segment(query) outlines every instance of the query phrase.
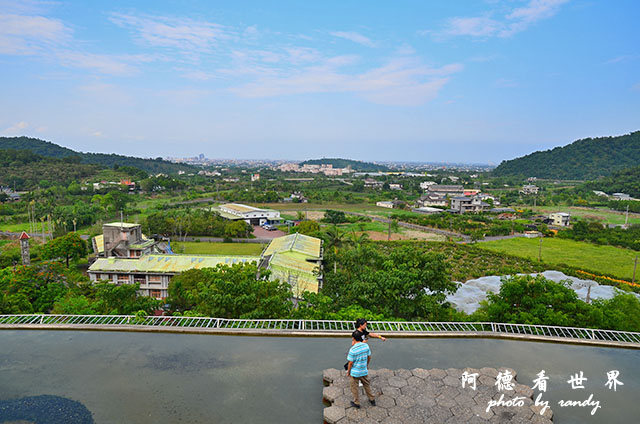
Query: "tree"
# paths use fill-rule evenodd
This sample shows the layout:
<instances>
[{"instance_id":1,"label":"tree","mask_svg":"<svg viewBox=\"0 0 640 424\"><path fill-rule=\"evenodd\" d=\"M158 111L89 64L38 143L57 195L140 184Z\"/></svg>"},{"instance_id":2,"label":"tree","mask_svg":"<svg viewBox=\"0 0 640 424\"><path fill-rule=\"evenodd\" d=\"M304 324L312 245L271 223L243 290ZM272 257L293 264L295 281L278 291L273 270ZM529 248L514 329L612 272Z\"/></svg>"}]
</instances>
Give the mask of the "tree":
<instances>
[{"instance_id":1,"label":"tree","mask_svg":"<svg viewBox=\"0 0 640 424\"><path fill-rule=\"evenodd\" d=\"M64 296L67 292L67 272L60 264L46 262L35 265L10 267L0 270L0 313L48 313L58 297Z\"/></svg>"},{"instance_id":2,"label":"tree","mask_svg":"<svg viewBox=\"0 0 640 424\"><path fill-rule=\"evenodd\" d=\"M291 296L291 289L288 284L269 280L269 271L259 270L255 263L238 263L231 266L219 265L214 268L194 269L184 272L173 278L169 286L169 300L172 310L190 310L201 315L228 318L243 318L247 319L264 318L281 318L288 317L292 309Z\"/></svg>"},{"instance_id":3,"label":"tree","mask_svg":"<svg viewBox=\"0 0 640 424\"><path fill-rule=\"evenodd\" d=\"M343 249L340 253L341 266L336 274L330 273L325 275L323 294L332 298L334 302L334 312L355 304L376 314L405 319L437 320L450 307L444 303L447 293L455 291L456 285L451 281L442 255L423 251L407 245L390 249L370 243L364 243L358 248ZM332 252L328 252L329 260L337 260Z\"/></svg>"},{"instance_id":4,"label":"tree","mask_svg":"<svg viewBox=\"0 0 640 424\"><path fill-rule=\"evenodd\" d=\"M243 220L236 220L226 224L224 230L224 234L225 238L245 237L251 232L253 228Z\"/></svg>"},{"instance_id":5,"label":"tree","mask_svg":"<svg viewBox=\"0 0 640 424\"><path fill-rule=\"evenodd\" d=\"M56 238L47 242L42 248L42 257L45 259L56 259L61 258L65 260L67 268L69 267L69 259L79 259L85 257L87 254L87 249L86 242L76 233L69 233L64 236Z\"/></svg>"},{"instance_id":6,"label":"tree","mask_svg":"<svg viewBox=\"0 0 640 424\"><path fill-rule=\"evenodd\" d=\"M565 284L561 283L556 283L541 276L522 275L508 278L504 280L499 293L495 294L488 293L488 304L485 308L489 320L499 322L569 326L591 326L598 323L596 311L578 298L576 293Z\"/></svg>"},{"instance_id":7,"label":"tree","mask_svg":"<svg viewBox=\"0 0 640 424\"><path fill-rule=\"evenodd\" d=\"M327 210L322 221L334 224L338 224L346 222L348 222L348 220L344 212L343 211L331 210Z\"/></svg>"},{"instance_id":8,"label":"tree","mask_svg":"<svg viewBox=\"0 0 640 424\"><path fill-rule=\"evenodd\" d=\"M320 228L319 224L315 221L307 220L299 223L297 227L297 232L301 234L310 235L315 235L319 232Z\"/></svg>"},{"instance_id":9,"label":"tree","mask_svg":"<svg viewBox=\"0 0 640 424\"><path fill-rule=\"evenodd\" d=\"M104 282L95 284L95 291L94 296L96 300L93 307L98 314L133 314L143 309L149 315L160 306L161 301L155 299L150 297L138 295L139 284L126 284L118 285L111 283Z\"/></svg>"},{"instance_id":10,"label":"tree","mask_svg":"<svg viewBox=\"0 0 640 424\"><path fill-rule=\"evenodd\" d=\"M325 232L325 248L329 249L333 249L333 253L337 258L338 248L341 247L344 241L344 233L340 231L336 225L334 225ZM338 261L334 260L334 275L337 271L337 262Z\"/></svg>"}]
</instances>

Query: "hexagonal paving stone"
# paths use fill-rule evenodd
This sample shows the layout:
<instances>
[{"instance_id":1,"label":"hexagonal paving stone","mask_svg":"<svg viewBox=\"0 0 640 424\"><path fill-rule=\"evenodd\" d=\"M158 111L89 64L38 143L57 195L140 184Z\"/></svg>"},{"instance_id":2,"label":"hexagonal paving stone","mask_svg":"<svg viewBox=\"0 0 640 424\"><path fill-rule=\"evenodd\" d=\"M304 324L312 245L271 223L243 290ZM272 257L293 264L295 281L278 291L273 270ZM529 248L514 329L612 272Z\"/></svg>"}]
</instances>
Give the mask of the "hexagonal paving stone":
<instances>
[{"instance_id":1,"label":"hexagonal paving stone","mask_svg":"<svg viewBox=\"0 0 640 424\"><path fill-rule=\"evenodd\" d=\"M402 395L395 399L395 401L397 406L405 408L410 408L416 405L416 403L413 397L408 396L404 395Z\"/></svg>"},{"instance_id":2,"label":"hexagonal paving stone","mask_svg":"<svg viewBox=\"0 0 640 424\"><path fill-rule=\"evenodd\" d=\"M412 372L408 370L404 369L399 369L394 372L395 376L401 377L402 378L406 380L413 376Z\"/></svg>"},{"instance_id":3,"label":"hexagonal paving stone","mask_svg":"<svg viewBox=\"0 0 640 424\"><path fill-rule=\"evenodd\" d=\"M324 387L323 390L323 398L328 401L332 402L338 397L344 394L342 388L337 386L333 386Z\"/></svg>"},{"instance_id":4,"label":"hexagonal paving stone","mask_svg":"<svg viewBox=\"0 0 640 424\"><path fill-rule=\"evenodd\" d=\"M339 377L341 375L340 370L333 368L329 369L327 369L323 370L323 380L328 382L331 383L334 379Z\"/></svg>"},{"instance_id":5,"label":"hexagonal paving stone","mask_svg":"<svg viewBox=\"0 0 640 424\"><path fill-rule=\"evenodd\" d=\"M475 415L486 420L490 419L494 414L491 410L487 411L486 410L487 406L486 404L484 405L477 405L471 408L471 412Z\"/></svg>"},{"instance_id":6,"label":"hexagonal paving stone","mask_svg":"<svg viewBox=\"0 0 640 424\"><path fill-rule=\"evenodd\" d=\"M407 379L407 381L408 385L413 386L419 386L423 384L424 384L424 380L421 378L414 376L412 376Z\"/></svg>"},{"instance_id":7,"label":"hexagonal paving stone","mask_svg":"<svg viewBox=\"0 0 640 424\"><path fill-rule=\"evenodd\" d=\"M363 406L359 409L352 407L347 409L346 408L345 414L348 419L356 421L359 421L367 417L367 413L365 408Z\"/></svg>"},{"instance_id":8,"label":"hexagonal paving stone","mask_svg":"<svg viewBox=\"0 0 640 424\"><path fill-rule=\"evenodd\" d=\"M429 377L432 377L438 379L443 379L447 375L446 371L439 369L430 369L429 372Z\"/></svg>"},{"instance_id":9,"label":"hexagonal paving stone","mask_svg":"<svg viewBox=\"0 0 640 424\"><path fill-rule=\"evenodd\" d=\"M403 387L407 385L407 381L403 378L395 376L390 378L389 379L389 385L398 388Z\"/></svg>"},{"instance_id":10,"label":"hexagonal paving stone","mask_svg":"<svg viewBox=\"0 0 640 424\"><path fill-rule=\"evenodd\" d=\"M394 371L389 369L383 368L377 370L377 376L381 378L385 378L387 379L394 376Z\"/></svg>"},{"instance_id":11,"label":"hexagonal paving stone","mask_svg":"<svg viewBox=\"0 0 640 424\"><path fill-rule=\"evenodd\" d=\"M387 408L391 408L396 406L396 402L395 402L394 398L391 397L383 394L383 395L378 396L376 399L376 403L378 407Z\"/></svg>"},{"instance_id":12,"label":"hexagonal paving stone","mask_svg":"<svg viewBox=\"0 0 640 424\"><path fill-rule=\"evenodd\" d=\"M417 377L424 379L428 377L429 375L429 371L425 369L421 368L416 368L412 369L412 374Z\"/></svg>"},{"instance_id":13,"label":"hexagonal paving stone","mask_svg":"<svg viewBox=\"0 0 640 424\"><path fill-rule=\"evenodd\" d=\"M448 375L443 379L443 383L448 386L455 387L461 386L461 379Z\"/></svg>"},{"instance_id":14,"label":"hexagonal paving stone","mask_svg":"<svg viewBox=\"0 0 640 424\"><path fill-rule=\"evenodd\" d=\"M417 406L424 407L432 407L436 405L436 401L434 396L427 395L425 394L421 394L414 399L416 403Z\"/></svg>"},{"instance_id":15,"label":"hexagonal paving stone","mask_svg":"<svg viewBox=\"0 0 640 424\"><path fill-rule=\"evenodd\" d=\"M444 394L442 394L437 397L436 398L436 404L442 407L449 408L453 407L457 405L454 399Z\"/></svg>"},{"instance_id":16,"label":"hexagonal paving stone","mask_svg":"<svg viewBox=\"0 0 640 424\"><path fill-rule=\"evenodd\" d=\"M332 406L327 408L324 408L323 413L323 420L329 424L335 424L341 419L345 416L345 409L337 406Z\"/></svg>"},{"instance_id":17,"label":"hexagonal paving stone","mask_svg":"<svg viewBox=\"0 0 640 424\"><path fill-rule=\"evenodd\" d=\"M383 420L387 417L389 416L388 412L386 409L379 406L374 406L376 407L371 407L366 409L367 418L368 417L374 419L378 422L382 421Z\"/></svg>"},{"instance_id":18,"label":"hexagonal paving stone","mask_svg":"<svg viewBox=\"0 0 640 424\"><path fill-rule=\"evenodd\" d=\"M499 371L496 369L494 368L484 367L479 370L480 374L485 375L486 375L495 379L495 377L497 377Z\"/></svg>"},{"instance_id":19,"label":"hexagonal paving stone","mask_svg":"<svg viewBox=\"0 0 640 424\"><path fill-rule=\"evenodd\" d=\"M390 397L394 398L394 399L401 395L401 394L400 390L396 387L389 386L385 386L380 389L381 393Z\"/></svg>"},{"instance_id":20,"label":"hexagonal paving stone","mask_svg":"<svg viewBox=\"0 0 640 424\"><path fill-rule=\"evenodd\" d=\"M407 385L407 386L402 387L400 388L401 394L406 396L415 397L422 392L419 387Z\"/></svg>"}]
</instances>

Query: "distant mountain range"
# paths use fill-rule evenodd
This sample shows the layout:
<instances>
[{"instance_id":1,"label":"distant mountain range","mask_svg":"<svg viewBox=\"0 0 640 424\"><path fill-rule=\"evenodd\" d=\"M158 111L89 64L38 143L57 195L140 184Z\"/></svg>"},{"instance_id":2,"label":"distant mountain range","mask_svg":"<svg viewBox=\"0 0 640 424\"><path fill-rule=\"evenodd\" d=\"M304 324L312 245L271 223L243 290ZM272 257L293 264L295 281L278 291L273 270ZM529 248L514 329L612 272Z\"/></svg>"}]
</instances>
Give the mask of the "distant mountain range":
<instances>
[{"instance_id":1,"label":"distant mountain range","mask_svg":"<svg viewBox=\"0 0 640 424\"><path fill-rule=\"evenodd\" d=\"M22 136L24 137L0 137L0 149L5 150L9 149L22 150L28 150L41 156L48 157L57 158L80 157L80 163L101 165L107 167L113 167L114 165L135 167L143 170L151 174L161 173L172 174L178 173L178 171L191 171L195 169L192 165L178 164L164 160L160 158L152 159L148 159L114 154L94 153L88 153L78 152L68 148L43 140Z\"/></svg>"},{"instance_id":2,"label":"distant mountain range","mask_svg":"<svg viewBox=\"0 0 640 424\"><path fill-rule=\"evenodd\" d=\"M356 171L368 172L387 171L390 169L385 166L372 163L340 158L323 158L321 159L314 159L305 161L300 163L299 166L308 165L316 165L329 164L336 168L345 168L349 166Z\"/></svg>"},{"instance_id":3,"label":"distant mountain range","mask_svg":"<svg viewBox=\"0 0 640 424\"><path fill-rule=\"evenodd\" d=\"M578 140L566 146L544 151L539 151L516 159L504 161L492 171L494 176L516 176L563 179L593 179L603 176L608 176L617 171L636 166L640 163L640 130L626 135L610 137L590 138Z\"/></svg>"}]
</instances>

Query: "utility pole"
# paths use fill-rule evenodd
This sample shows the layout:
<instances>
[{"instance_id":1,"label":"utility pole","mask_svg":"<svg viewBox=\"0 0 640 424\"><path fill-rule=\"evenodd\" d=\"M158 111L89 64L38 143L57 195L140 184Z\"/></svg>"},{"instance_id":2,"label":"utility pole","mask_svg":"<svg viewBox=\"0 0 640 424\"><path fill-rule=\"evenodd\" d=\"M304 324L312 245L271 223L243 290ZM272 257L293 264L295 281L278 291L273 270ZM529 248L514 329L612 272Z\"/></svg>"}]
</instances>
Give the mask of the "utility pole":
<instances>
[{"instance_id":1,"label":"utility pole","mask_svg":"<svg viewBox=\"0 0 640 424\"><path fill-rule=\"evenodd\" d=\"M543 235L541 234L539 238L539 258L538 256L539 262L541 262L541 255L542 245L542 241Z\"/></svg>"},{"instance_id":2,"label":"utility pole","mask_svg":"<svg viewBox=\"0 0 640 424\"><path fill-rule=\"evenodd\" d=\"M390 213L388 216L388 241L390 240L391 232L391 222Z\"/></svg>"},{"instance_id":3,"label":"utility pole","mask_svg":"<svg viewBox=\"0 0 640 424\"><path fill-rule=\"evenodd\" d=\"M625 228L627 228L628 220L629 209L629 205L628 203L626 208L625 223Z\"/></svg>"},{"instance_id":4,"label":"utility pole","mask_svg":"<svg viewBox=\"0 0 640 424\"><path fill-rule=\"evenodd\" d=\"M638 255L636 255L634 262L634 268L633 272L632 283L635 283L636 270L638 261Z\"/></svg>"}]
</instances>

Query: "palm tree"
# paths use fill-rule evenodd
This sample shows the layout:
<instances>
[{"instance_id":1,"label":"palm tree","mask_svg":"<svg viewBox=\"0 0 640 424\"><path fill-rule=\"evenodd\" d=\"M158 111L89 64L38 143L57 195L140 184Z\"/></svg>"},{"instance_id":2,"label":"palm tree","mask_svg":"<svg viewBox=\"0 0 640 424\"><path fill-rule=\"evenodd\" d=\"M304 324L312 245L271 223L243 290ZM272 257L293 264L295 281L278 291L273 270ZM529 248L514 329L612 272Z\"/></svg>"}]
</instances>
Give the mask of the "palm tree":
<instances>
[{"instance_id":1,"label":"palm tree","mask_svg":"<svg viewBox=\"0 0 640 424\"><path fill-rule=\"evenodd\" d=\"M362 233L358 234L354 231L352 231L349 238L351 243L357 251L358 249L359 251L360 246L369 239L369 235L366 233Z\"/></svg>"},{"instance_id":2,"label":"palm tree","mask_svg":"<svg viewBox=\"0 0 640 424\"><path fill-rule=\"evenodd\" d=\"M344 241L344 233L340 231L335 224L326 231L326 241L327 247L332 248L336 257L334 261L334 275L337 271L337 256L338 248L341 247Z\"/></svg>"}]
</instances>

